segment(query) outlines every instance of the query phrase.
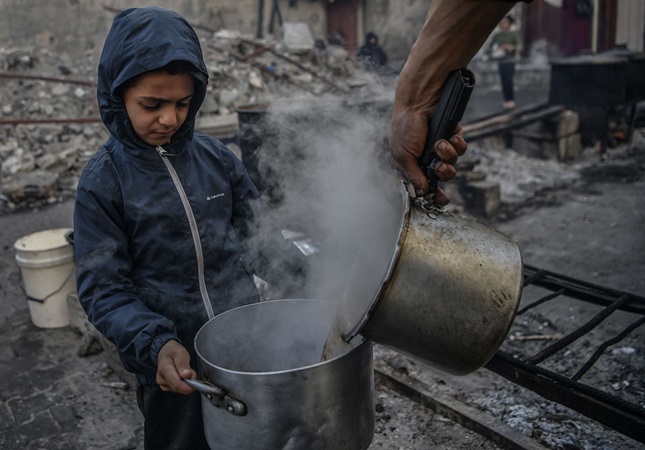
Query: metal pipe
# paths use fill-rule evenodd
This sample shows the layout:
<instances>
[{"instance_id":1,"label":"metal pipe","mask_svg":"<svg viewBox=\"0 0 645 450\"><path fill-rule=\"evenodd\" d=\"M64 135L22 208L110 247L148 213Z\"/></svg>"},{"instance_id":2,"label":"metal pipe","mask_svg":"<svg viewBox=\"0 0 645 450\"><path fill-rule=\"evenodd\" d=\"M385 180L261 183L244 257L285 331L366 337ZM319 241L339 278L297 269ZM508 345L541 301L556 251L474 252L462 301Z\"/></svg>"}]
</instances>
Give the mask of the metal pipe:
<instances>
[{"instance_id":1,"label":"metal pipe","mask_svg":"<svg viewBox=\"0 0 645 450\"><path fill-rule=\"evenodd\" d=\"M563 288L553 293L548 295L541 298L519 310L517 313L518 316L523 314L527 311L544 303L558 297L564 293L565 289Z\"/></svg>"},{"instance_id":2,"label":"metal pipe","mask_svg":"<svg viewBox=\"0 0 645 450\"><path fill-rule=\"evenodd\" d=\"M598 34L599 24L598 26L599 18L599 0L594 0L593 3L592 29L592 52L596 54L598 47Z\"/></svg>"},{"instance_id":3,"label":"metal pipe","mask_svg":"<svg viewBox=\"0 0 645 450\"><path fill-rule=\"evenodd\" d=\"M258 16L256 34L256 38L261 39L263 36L263 30L264 8L264 0L259 0L258 9Z\"/></svg>"},{"instance_id":4,"label":"metal pipe","mask_svg":"<svg viewBox=\"0 0 645 450\"><path fill-rule=\"evenodd\" d=\"M101 122L101 118L95 117L97 118L70 118L48 119L0 119L0 125L9 125L32 124L50 124L73 123L97 123Z\"/></svg>"},{"instance_id":5,"label":"metal pipe","mask_svg":"<svg viewBox=\"0 0 645 450\"><path fill-rule=\"evenodd\" d=\"M633 323L616 336L600 345L594 353L578 372L571 377L572 380L576 381L580 378L592 367L602 354L608 347L621 341L634 330L644 324L645 324L645 317L642 317Z\"/></svg>"},{"instance_id":6,"label":"metal pipe","mask_svg":"<svg viewBox=\"0 0 645 450\"><path fill-rule=\"evenodd\" d=\"M632 301L632 296L628 294L624 294L582 326L532 357L527 359L525 363L534 365L538 364L550 356L561 350L590 331L603 321L616 310Z\"/></svg>"},{"instance_id":7,"label":"metal pipe","mask_svg":"<svg viewBox=\"0 0 645 450\"><path fill-rule=\"evenodd\" d=\"M43 81L57 82L64 83L85 85L95 87L96 83L92 81L86 80L68 79L64 78L47 76L15 73L0 72L0 78L11 79L25 79Z\"/></svg>"}]
</instances>

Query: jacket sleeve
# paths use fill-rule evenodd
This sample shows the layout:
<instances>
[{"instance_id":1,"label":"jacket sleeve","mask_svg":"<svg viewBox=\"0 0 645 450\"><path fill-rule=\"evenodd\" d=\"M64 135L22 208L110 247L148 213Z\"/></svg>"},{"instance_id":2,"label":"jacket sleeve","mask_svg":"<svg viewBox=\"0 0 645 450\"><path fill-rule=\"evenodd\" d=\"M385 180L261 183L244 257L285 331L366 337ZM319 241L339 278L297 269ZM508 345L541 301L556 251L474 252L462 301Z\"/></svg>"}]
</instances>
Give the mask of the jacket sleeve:
<instances>
[{"instance_id":1,"label":"jacket sleeve","mask_svg":"<svg viewBox=\"0 0 645 450\"><path fill-rule=\"evenodd\" d=\"M77 286L80 302L92 324L108 339L114 343L126 369L154 379L156 373L157 357L160 349L168 340L177 339L174 324L168 319L150 310L135 294L131 277L132 263L128 253L128 239L125 231L120 192L114 184L90 171L83 174L79 182L74 211L74 245Z\"/></svg>"}]
</instances>

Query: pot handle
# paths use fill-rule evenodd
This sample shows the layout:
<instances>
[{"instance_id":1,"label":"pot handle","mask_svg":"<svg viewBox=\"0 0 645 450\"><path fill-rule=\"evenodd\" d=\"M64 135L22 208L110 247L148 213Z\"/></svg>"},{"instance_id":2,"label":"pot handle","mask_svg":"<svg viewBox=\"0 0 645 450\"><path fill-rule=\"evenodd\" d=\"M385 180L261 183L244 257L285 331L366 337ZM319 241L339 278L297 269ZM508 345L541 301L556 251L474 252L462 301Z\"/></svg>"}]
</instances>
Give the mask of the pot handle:
<instances>
[{"instance_id":1,"label":"pot handle","mask_svg":"<svg viewBox=\"0 0 645 450\"><path fill-rule=\"evenodd\" d=\"M457 125L461 120L475 83L475 76L469 69L463 68L451 72L443 87L440 99L429 125L428 133L423 152L419 160L420 165L430 184L429 194L433 198L438 189L438 179L434 171L434 166L438 159L434 147L437 140L442 139L450 139Z\"/></svg>"},{"instance_id":2,"label":"pot handle","mask_svg":"<svg viewBox=\"0 0 645 450\"><path fill-rule=\"evenodd\" d=\"M243 416L247 414L248 410L245 404L241 401L233 397L223 388L213 384L206 380L192 379L184 379L183 381L209 399L212 404L217 407L226 409L230 413L237 416Z\"/></svg>"}]
</instances>

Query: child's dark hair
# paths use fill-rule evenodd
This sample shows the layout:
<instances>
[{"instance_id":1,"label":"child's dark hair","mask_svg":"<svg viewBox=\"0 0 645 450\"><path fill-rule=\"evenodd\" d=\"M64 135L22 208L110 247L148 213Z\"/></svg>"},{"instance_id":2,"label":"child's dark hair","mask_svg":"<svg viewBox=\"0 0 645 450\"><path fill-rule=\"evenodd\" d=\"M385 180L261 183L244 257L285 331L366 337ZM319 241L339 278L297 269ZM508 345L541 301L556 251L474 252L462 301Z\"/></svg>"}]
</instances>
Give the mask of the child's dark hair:
<instances>
[{"instance_id":1,"label":"child's dark hair","mask_svg":"<svg viewBox=\"0 0 645 450\"><path fill-rule=\"evenodd\" d=\"M160 68L145 73L162 72L172 75L185 74L192 74L196 72L196 68L189 62L181 60L175 60ZM117 92L117 94L120 98L125 91L135 85L140 75L138 75L129 79L119 86Z\"/></svg>"}]
</instances>

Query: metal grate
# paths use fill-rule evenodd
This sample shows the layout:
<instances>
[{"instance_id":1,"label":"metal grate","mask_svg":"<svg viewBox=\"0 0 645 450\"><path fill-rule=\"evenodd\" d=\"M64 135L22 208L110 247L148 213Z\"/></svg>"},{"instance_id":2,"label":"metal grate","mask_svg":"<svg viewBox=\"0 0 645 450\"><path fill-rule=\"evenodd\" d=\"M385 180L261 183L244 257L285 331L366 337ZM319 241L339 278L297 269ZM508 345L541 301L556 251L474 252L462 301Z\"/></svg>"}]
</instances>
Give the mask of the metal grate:
<instances>
[{"instance_id":1,"label":"metal grate","mask_svg":"<svg viewBox=\"0 0 645 450\"><path fill-rule=\"evenodd\" d=\"M609 347L622 341L645 322L645 298L616 290L602 287L534 267L524 265L524 296L527 286L535 286L549 292L519 310L515 321L524 320L525 314L530 311L539 314L539 308L553 301L567 301L582 302L593 306L595 314L579 327L562 336L554 336L554 342L532 354L525 355L515 347L509 353L504 345L486 365L488 369L513 382L528 388L543 397L568 407L631 438L645 443L645 407L580 381L599 360ZM628 313L632 322L610 338L596 344L587 360L579 366L573 375L567 375L557 370L538 365L565 354L576 341L596 330L618 311Z\"/></svg>"}]
</instances>

